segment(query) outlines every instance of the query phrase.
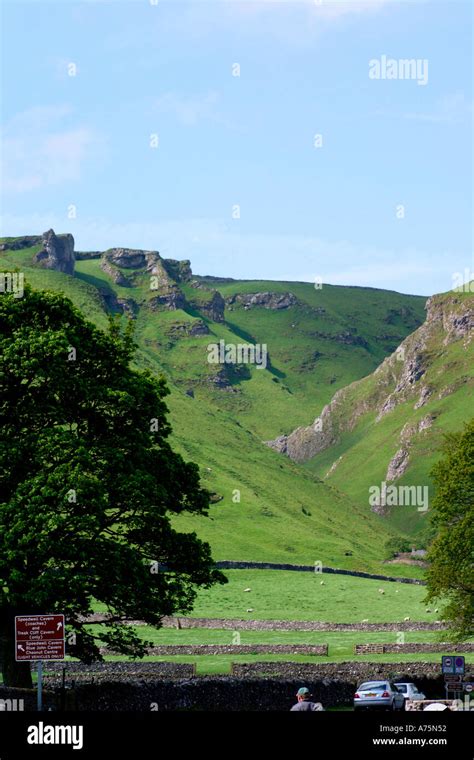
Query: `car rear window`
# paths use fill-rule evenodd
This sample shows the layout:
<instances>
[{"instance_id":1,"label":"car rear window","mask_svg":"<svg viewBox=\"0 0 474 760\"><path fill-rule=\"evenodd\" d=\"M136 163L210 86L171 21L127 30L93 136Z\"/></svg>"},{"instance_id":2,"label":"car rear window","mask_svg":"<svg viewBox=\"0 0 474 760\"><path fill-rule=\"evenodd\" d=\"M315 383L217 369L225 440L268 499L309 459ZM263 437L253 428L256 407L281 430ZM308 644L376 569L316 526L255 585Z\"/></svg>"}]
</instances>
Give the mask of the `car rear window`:
<instances>
[{"instance_id":1,"label":"car rear window","mask_svg":"<svg viewBox=\"0 0 474 760\"><path fill-rule=\"evenodd\" d=\"M386 683L374 682L366 682L368 683L363 683L359 688L360 691L368 690L377 691L383 691L387 689L387 685Z\"/></svg>"}]
</instances>

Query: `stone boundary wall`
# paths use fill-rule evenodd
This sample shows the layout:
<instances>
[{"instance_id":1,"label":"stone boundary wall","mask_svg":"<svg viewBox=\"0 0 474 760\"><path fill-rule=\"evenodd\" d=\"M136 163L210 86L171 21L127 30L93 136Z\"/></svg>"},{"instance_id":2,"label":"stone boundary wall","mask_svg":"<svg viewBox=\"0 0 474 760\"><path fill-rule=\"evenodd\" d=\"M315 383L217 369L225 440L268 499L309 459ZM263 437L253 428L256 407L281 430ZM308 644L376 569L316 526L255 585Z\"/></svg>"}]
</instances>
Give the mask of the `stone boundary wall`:
<instances>
[{"instance_id":1,"label":"stone boundary wall","mask_svg":"<svg viewBox=\"0 0 474 760\"><path fill-rule=\"evenodd\" d=\"M378 677L373 668L366 674L357 669L354 673L324 673L314 666L310 666L313 671L294 668L295 663L287 663L288 673L280 676L270 675L263 677L258 674L235 677L220 676L212 677L198 677L186 680L154 679L137 679L125 682L112 679L98 682L76 682L75 687L63 690L56 684L45 684L44 695L45 709L65 709L73 711L166 711L198 710L225 711L287 711L296 702L295 692L303 685L309 688L314 700L322 703L324 708L347 705L351 706L355 691L363 680ZM423 675L423 667L408 674L403 665L398 671L391 670L379 677L415 681L429 699L443 697L443 678ZM21 696L25 701L25 711L36 711L36 692L22 692ZM0 699L18 698L20 690L0 688ZM270 666L276 663L266 663Z\"/></svg>"},{"instance_id":2,"label":"stone boundary wall","mask_svg":"<svg viewBox=\"0 0 474 760\"><path fill-rule=\"evenodd\" d=\"M474 644L463 644L453 645L449 643L406 643L404 644L355 644L354 649L354 655L362 655L375 653L379 654L390 653L439 653L443 654L447 653L458 654L474 652Z\"/></svg>"},{"instance_id":3,"label":"stone boundary wall","mask_svg":"<svg viewBox=\"0 0 474 760\"><path fill-rule=\"evenodd\" d=\"M356 644L354 647L354 655L377 654L384 654L384 644Z\"/></svg>"},{"instance_id":4,"label":"stone boundary wall","mask_svg":"<svg viewBox=\"0 0 474 760\"><path fill-rule=\"evenodd\" d=\"M229 677L203 677L185 681L166 681L120 682L78 683L74 689L66 690L66 696L61 695L60 687L46 688L43 693L45 709L61 710L61 703L69 711L121 711L126 710L141 712L192 711L288 711L296 701L296 693L302 684L298 679L240 679ZM340 680L322 680L317 677L304 681L314 700L322 703L325 709L337 706L352 705L353 695L357 686L356 682ZM36 695L32 694L25 701L25 711L36 711ZM0 687L0 699L4 695Z\"/></svg>"},{"instance_id":5,"label":"stone boundary wall","mask_svg":"<svg viewBox=\"0 0 474 760\"><path fill-rule=\"evenodd\" d=\"M164 645L152 647L147 649L147 655L154 655L172 656L177 655L207 655L284 654L294 654L328 656L328 645L300 645L296 644L278 645L252 644L254 645L238 645L230 644L228 645ZM103 647L100 654L112 654L114 651Z\"/></svg>"},{"instance_id":6,"label":"stone boundary wall","mask_svg":"<svg viewBox=\"0 0 474 760\"><path fill-rule=\"evenodd\" d=\"M241 678L299 678L305 685L305 681L318 678L324 681L328 680L340 680L353 683L357 687L362 681L390 679L402 682L415 682L421 690L429 697L436 696L432 688L427 692L422 683L429 689L433 682L440 686L444 695L444 679L440 672L440 662L398 662L390 663L361 661L357 662L351 661L339 663L305 663L274 661L251 663L232 663L232 675Z\"/></svg>"},{"instance_id":7,"label":"stone boundary wall","mask_svg":"<svg viewBox=\"0 0 474 760\"><path fill-rule=\"evenodd\" d=\"M12 711L19 712L36 710L37 704L37 694L35 689L9 688L0 684L0 700L6 701L11 700L15 705L17 709L16 710L12 708ZM44 701L44 707L48 710L51 705L51 701L49 699ZM9 712L9 710L5 708L5 712Z\"/></svg>"},{"instance_id":8,"label":"stone boundary wall","mask_svg":"<svg viewBox=\"0 0 474 760\"><path fill-rule=\"evenodd\" d=\"M190 678L196 676L196 667L194 663L153 662L151 661L118 661L96 662L89 664L71 661L60 662L58 661L44 662L44 669L45 679L60 679L64 669L66 680L70 681L77 677L88 677L101 678L105 677L111 680L122 678L133 680L135 678L151 678L155 679L164 678L168 679L173 678L177 679Z\"/></svg>"},{"instance_id":9,"label":"stone boundary wall","mask_svg":"<svg viewBox=\"0 0 474 760\"><path fill-rule=\"evenodd\" d=\"M215 567L219 569L257 569L284 570L306 572L315 572L315 566L284 563L265 563L259 562L227 561L223 560L215 563ZM405 583L420 585L426 585L426 582L418 579L410 578L405 578L375 574L359 571L354 571L323 566L320 572L323 574L338 574L383 581Z\"/></svg>"},{"instance_id":10,"label":"stone boundary wall","mask_svg":"<svg viewBox=\"0 0 474 760\"><path fill-rule=\"evenodd\" d=\"M319 663L272 662L248 664L234 664L234 676L163 677L158 679L149 666L168 665L168 663L142 663L118 662L95 664L105 669L101 672L104 680L96 680L90 666L83 667L83 674L90 682L76 681L73 688L60 689L61 663L48 663L47 668L58 665L57 680L45 680L44 699L45 710L54 709L104 711L166 711L170 710L255 711L289 710L294 702L297 689L304 685L309 688L315 701L320 701L325 708L345 705L350 706L356 689L365 680L389 678L398 681L414 681L430 700L444 697L444 681L439 672L439 663L369 663L365 662ZM9 689L0 685L0 699L23 699L25 711L36 711L36 690ZM145 679L139 669L145 667L149 677ZM80 668L80 663L68 663L68 667ZM127 681L118 677L126 671Z\"/></svg>"},{"instance_id":11,"label":"stone boundary wall","mask_svg":"<svg viewBox=\"0 0 474 760\"><path fill-rule=\"evenodd\" d=\"M444 630L448 627L443 623L415 622L375 623L333 623L314 621L251 620L235 619L176 617L164 617L161 624L166 628L200 628L230 630L247 630L318 631L323 632L342 631L353 632L357 631L376 632L393 631L397 632L406 631L433 631ZM140 621L127 621L131 624L139 625Z\"/></svg>"}]
</instances>

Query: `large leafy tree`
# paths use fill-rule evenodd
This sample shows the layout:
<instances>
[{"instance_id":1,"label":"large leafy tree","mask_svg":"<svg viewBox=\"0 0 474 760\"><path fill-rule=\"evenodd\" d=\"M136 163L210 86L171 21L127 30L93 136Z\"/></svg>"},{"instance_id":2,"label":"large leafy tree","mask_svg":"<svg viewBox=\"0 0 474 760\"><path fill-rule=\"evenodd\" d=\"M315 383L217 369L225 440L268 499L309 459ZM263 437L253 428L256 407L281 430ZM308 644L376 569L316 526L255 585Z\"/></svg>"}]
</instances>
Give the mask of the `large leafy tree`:
<instances>
[{"instance_id":1,"label":"large leafy tree","mask_svg":"<svg viewBox=\"0 0 474 760\"><path fill-rule=\"evenodd\" d=\"M445 436L444 456L434 468L433 473L437 489L432 508L432 521L436 534L428 555L430 564L427 576L428 590L427 600L441 599L447 601L443 616L449 624L453 638L461 640L474 635L474 419L467 424L462 432Z\"/></svg>"},{"instance_id":2,"label":"large leafy tree","mask_svg":"<svg viewBox=\"0 0 474 760\"><path fill-rule=\"evenodd\" d=\"M0 296L0 657L5 684L30 686L30 666L14 662L14 615L65 612L70 645L67 652L86 661L100 658L97 631L105 645L131 656L142 656L147 645L122 620L134 618L159 627L162 616L191 611L196 589L227 580L214 568L209 546L192 533L181 533L172 527L170 518L183 512L206 515L209 493L200 487L197 465L185 462L166 442L170 431L163 397L169 392L164 381L130 367L134 348L130 335L112 323L108 334L97 329L63 295L26 289L21 300L9 295ZM107 627L89 628L84 621L98 601L109 611Z\"/></svg>"}]
</instances>

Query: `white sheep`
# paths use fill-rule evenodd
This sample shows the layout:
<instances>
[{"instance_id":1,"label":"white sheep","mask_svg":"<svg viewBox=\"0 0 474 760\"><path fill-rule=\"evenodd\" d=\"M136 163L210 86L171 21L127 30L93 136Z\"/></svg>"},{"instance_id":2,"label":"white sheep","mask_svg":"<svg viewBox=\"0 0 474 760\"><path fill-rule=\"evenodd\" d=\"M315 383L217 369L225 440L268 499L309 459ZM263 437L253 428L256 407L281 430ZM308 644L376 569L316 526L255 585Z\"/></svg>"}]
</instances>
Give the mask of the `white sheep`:
<instances>
[{"instance_id":1,"label":"white sheep","mask_svg":"<svg viewBox=\"0 0 474 760\"><path fill-rule=\"evenodd\" d=\"M364 619L360 622L364 623L368 623L369 621L369 619Z\"/></svg>"},{"instance_id":2,"label":"white sheep","mask_svg":"<svg viewBox=\"0 0 474 760\"><path fill-rule=\"evenodd\" d=\"M248 588L244 589L244 592L250 592L251 590L251 588Z\"/></svg>"},{"instance_id":3,"label":"white sheep","mask_svg":"<svg viewBox=\"0 0 474 760\"><path fill-rule=\"evenodd\" d=\"M325 583L326 582L322 581L321 580L320 585L325 585Z\"/></svg>"},{"instance_id":4,"label":"white sheep","mask_svg":"<svg viewBox=\"0 0 474 760\"><path fill-rule=\"evenodd\" d=\"M404 618L404 621L410 621L410 616L409 618L408 616Z\"/></svg>"},{"instance_id":5,"label":"white sheep","mask_svg":"<svg viewBox=\"0 0 474 760\"><path fill-rule=\"evenodd\" d=\"M247 613L253 612L254 611L253 608L249 608L248 610L247 608Z\"/></svg>"}]
</instances>

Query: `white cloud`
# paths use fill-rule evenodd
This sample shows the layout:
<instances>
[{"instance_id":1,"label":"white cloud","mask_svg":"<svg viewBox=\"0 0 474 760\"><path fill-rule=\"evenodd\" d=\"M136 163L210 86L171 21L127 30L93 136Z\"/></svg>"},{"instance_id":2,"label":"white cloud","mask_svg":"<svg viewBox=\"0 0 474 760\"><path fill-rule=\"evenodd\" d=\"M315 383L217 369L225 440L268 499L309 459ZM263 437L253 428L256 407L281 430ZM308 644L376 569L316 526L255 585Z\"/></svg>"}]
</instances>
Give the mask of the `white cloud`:
<instances>
[{"instance_id":1,"label":"white cloud","mask_svg":"<svg viewBox=\"0 0 474 760\"><path fill-rule=\"evenodd\" d=\"M213 119L218 118L214 107L218 101L218 93L210 90L205 96L182 96L175 93L168 93L158 98L154 102L154 108L159 113L172 113L180 123L186 126L194 126L200 121L204 119Z\"/></svg>"},{"instance_id":2,"label":"white cloud","mask_svg":"<svg viewBox=\"0 0 474 760\"><path fill-rule=\"evenodd\" d=\"M142 27L127 35L113 30L104 40L104 47L114 52L133 47L142 66L147 67L149 58L142 53L151 44L155 45L176 35L182 44L193 45L206 39L210 41L231 30L237 42L240 37L246 38L260 34L277 39L283 44L302 46L314 44L315 38L327 28L345 17L357 15L363 17L377 13L389 6L395 7L401 0L324 0L318 3L313 0L194 0L180 4L179 13L175 12L176 0L160 0L156 7L150 6L149 24L146 29ZM429 0L404 0L410 2L423 3Z\"/></svg>"},{"instance_id":3,"label":"white cloud","mask_svg":"<svg viewBox=\"0 0 474 760\"><path fill-rule=\"evenodd\" d=\"M12 117L4 126L1 135L3 158L3 187L6 192L15 193L23 193L53 185L60 185L67 182L74 182L80 179L85 162L92 157L97 157L99 147L103 148L103 140L95 130L86 125L65 126L64 121L71 119L72 111L69 106L42 106L29 109Z\"/></svg>"},{"instance_id":4,"label":"white cloud","mask_svg":"<svg viewBox=\"0 0 474 760\"><path fill-rule=\"evenodd\" d=\"M251 34L261 30L267 36L278 40L281 44L302 47L313 46L318 38L348 17L355 16L362 18L375 14L390 6L396 7L397 0L324 0L317 1L313 0L221 0L221 4L226 12L222 16L226 24L238 25L245 28L238 34ZM420 3L426 0L415 0ZM197 2L196 7L203 5Z\"/></svg>"},{"instance_id":5,"label":"white cloud","mask_svg":"<svg viewBox=\"0 0 474 760\"><path fill-rule=\"evenodd\" d=\"M297 3L293 0L222 0L234 13L247 16L254 15L273 9L283 9L291 11L298 10L303 10L315 17L334 20L346 15L355 13L359 14L376 12L386 5L393 4L396 0L297 0Z\"/></svg>"},{"instance_id":6,"label":"white cloud","mask_svg":"<svg viewBox=\"0 0 474 760\"><path fill-rule=\"evenodd\" d=\"M323 17L335 19L353 13L371 13L379 11L382 7L394 3L394 0L348 0L346 3L341 0L323 0L319 3L309 0L309 3L315 6L315 12L319 13Z\"/></svg>"},{"instance_id":7,"label":"white cloud","mask_svg":"<svg viewBox=\"0 0 474 760\"><path fill-rule=\"evenodd\" d=\"M429 122L434 123L458 123L468 117L472 118L473 106L472 102L468 102L463 91L459 91L448 95L437 101L436 105L432 112L409 112L404 114L403 118L408 120Z\"/></svg>"}]
</instances>

